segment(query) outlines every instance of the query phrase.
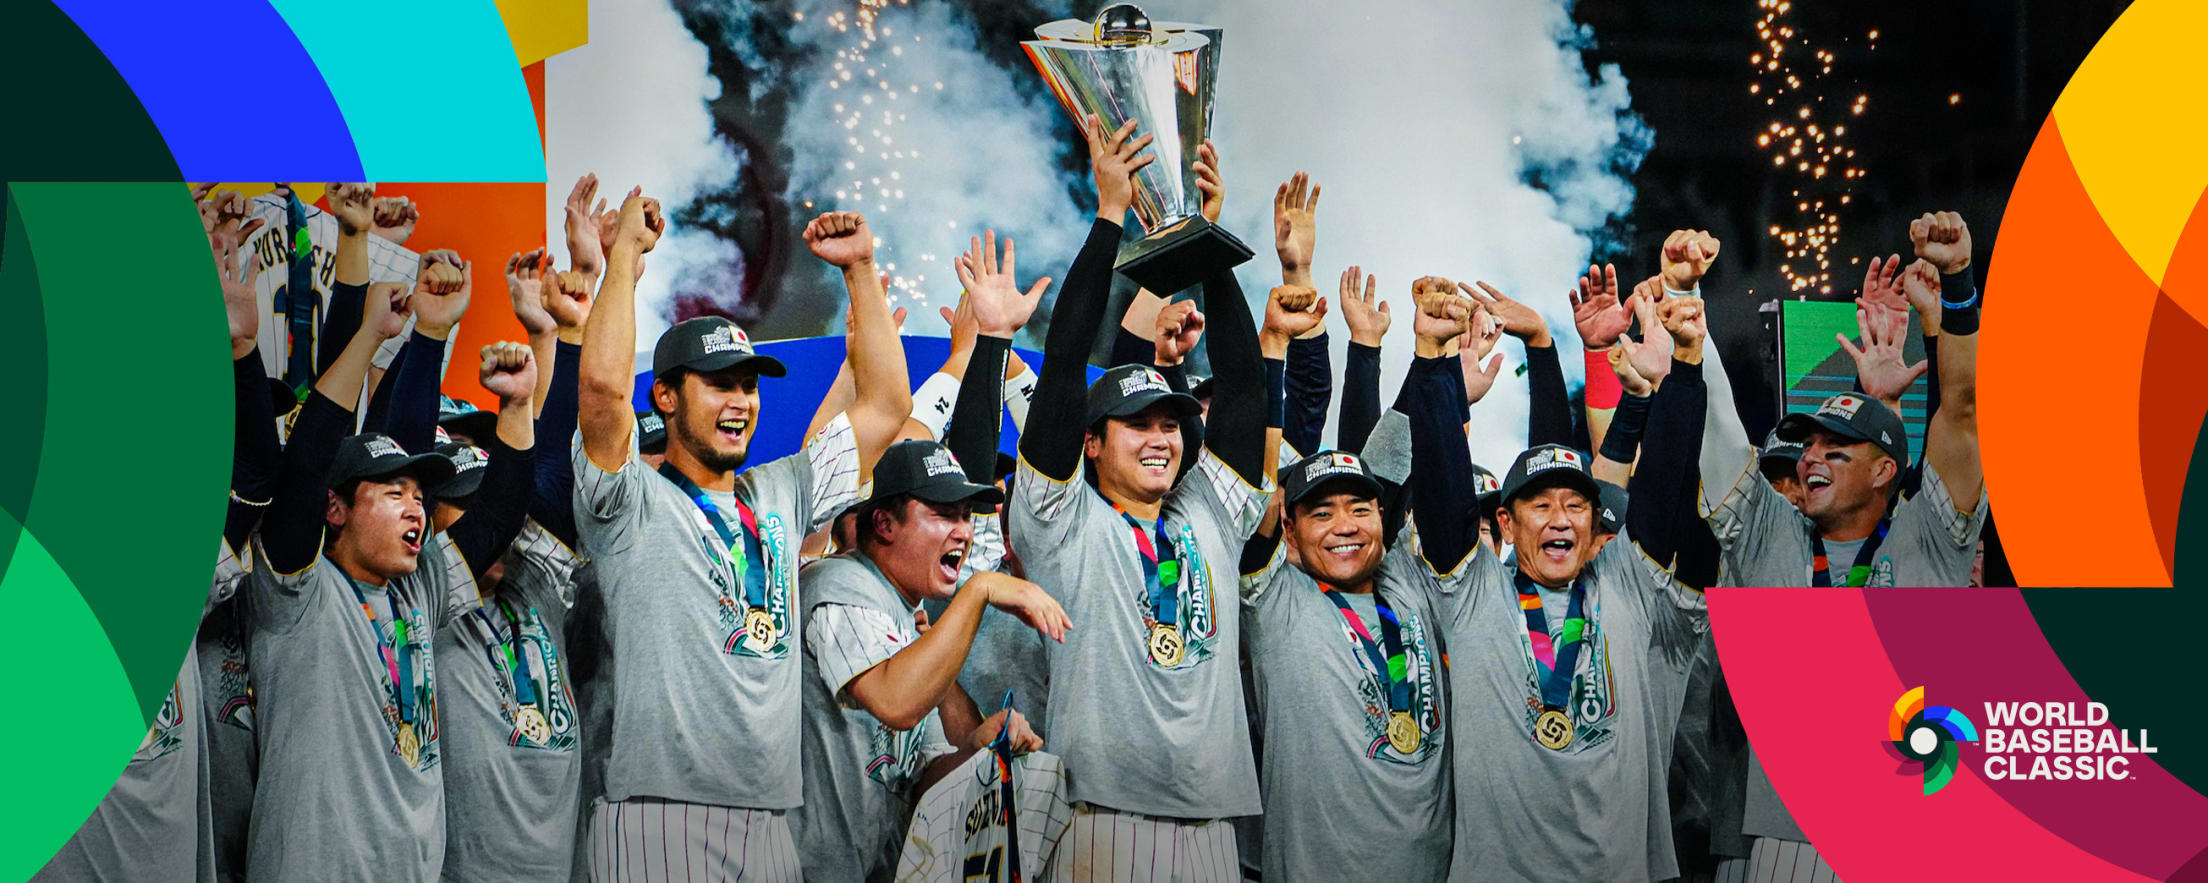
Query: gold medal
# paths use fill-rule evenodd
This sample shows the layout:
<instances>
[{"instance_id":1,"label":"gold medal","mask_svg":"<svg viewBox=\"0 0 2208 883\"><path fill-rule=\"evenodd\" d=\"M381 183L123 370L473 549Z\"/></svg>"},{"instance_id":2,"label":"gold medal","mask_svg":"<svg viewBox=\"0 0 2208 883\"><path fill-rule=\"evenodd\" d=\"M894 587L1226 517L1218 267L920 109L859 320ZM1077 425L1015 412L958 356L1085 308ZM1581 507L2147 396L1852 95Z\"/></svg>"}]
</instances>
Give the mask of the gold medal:
<instances>
[{"instance_id":1,"label":"gold medal","mask_svg":"<svg viewBox=\"0 0 2208 883\"><path fill-rule=\"evenodd\" d=\"M774 619L765 607L750 607L746 615L745 622L745 630L748 639L752 642L754 649L763 651L769 649L775 644L778 634Z\"/></svg>"},{"instance_id":2,"label":"gold medal","mask_svg":"<svg viewBox=\"0 0 2208 883\"><path fill-rule=\"evenodd\" d=\"M418 765L421 747L412 722L401 722L398 727L397 746L400 755L411 768Z\"/></svg>"},{"instance_id":3,"label":"gold medal","mask_svg":"<svg viewBox=\"0 0 2208 883\"><path fill-rule=\"evenodd\" d=\"M520 735L537 745L543 745L547 743L551 734L548 721L542 712L534 707L522 707L515 716L516 728Z\"/></svg>"},{"instance_id":4,"label":"gold medal","mask_svg":"<svg viewBox=\"0 0 2208 883\"><path fill-rule=\"evenodd\" d=\"M1569 716L1563 710L1551 708L1544 711L1537 719L1534 729L1537 741L1545 748L1560 751L1570 745L1574 737L1574 726Z\"/></svg>"},{"instance_id":5,"label":"gold medal","mask_svg":"<svg viewBox=\"0 0 2208 883\"><path fill-rule=\"evenodd\" d=\"M1408 755L1416 752L1422 742L1420 730L1412 714L1407 711L1396 711L1391 714L1386 730L1387 738L1391 745L1398 753Z\"/></svg>"},{"instance_id":6,"label":"gold medal","mask_svg":"<svg viewBox=\"0 0 2208 883\"><path fill-rule=\"evenodd\" d=\"M1181 662L1185 648L1182 637L1174 626L1160 623L1153 626L1148 643L1149 652L1154 662L1161 667L1174 667Z\"/></svg>"}]
</instances>

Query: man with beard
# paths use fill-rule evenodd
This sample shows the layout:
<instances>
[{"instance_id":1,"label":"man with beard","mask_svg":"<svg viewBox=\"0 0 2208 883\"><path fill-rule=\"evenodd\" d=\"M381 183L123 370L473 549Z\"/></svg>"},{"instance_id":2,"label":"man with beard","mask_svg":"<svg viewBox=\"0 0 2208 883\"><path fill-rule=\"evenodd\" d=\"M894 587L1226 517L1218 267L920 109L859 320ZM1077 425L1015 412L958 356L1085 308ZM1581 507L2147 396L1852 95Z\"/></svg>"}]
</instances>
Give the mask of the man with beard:
<instances>
[{"instance_id":1,"label":"man with beard","mask_svg":"<svg viewBox=\"0 0 2208 883\"><path fill-rule=\"evenodd\" d=\"M502 404L483 479L482 504L448 531L432 532L424 500L452 477L451 461L433 453L410 454L390 438L373 432L344 438L376 345L400 332L406 310L418 316L416 333L440 341L450 333L472 273L463 265L458 289L439 294L426 283L401 305L397 291L371 287L361 328L317 383L295 423L256 549L258 559L237 600L250 626L261 752L251 828L249 879L435 879L444 853L445 827L433 636L449 616L447 594L462 572L480 577L520 530L531 471L535 367L528 347L508 342L484 347L481 381Z\"/></svg>"},{"instance_id":2,"label":"man with beard","mask_svg":"<svg viewBox=\"0 0 2208 883\"><path fill-rule=\"evenodd\" d=\"M1431 293L1421 299L1417 357L1403 399L1412 416L1414 508L1422 551L1439 580L1436 608L1451 655L1450 724L1454 731L1455 839L1451 880L1649 881L1676 876L1664 778L1687 669L1705 621L1702 595L1668 571L1710 576L1715 562L1689 561L1663 523L1677 518L1649 500L1683 500L1692 492L1683 471L1634 473L1626 529L1613 537L1599 536L1599 488L1588 469L1589 455L1560 445L1540 445L1521 453L1502 479L1496 528L1516 555L1508 567L1477 543L1473 514L1460 505L1420 505L1474 497L1462 428L1465 411L1430 404L1463 401L1461 372L1444 343L1470 323L1464 300ZM1682 299L1665 313L1681 359L1700 359L1699 300ZM1658 452L1678 428L1652 421L1644 445ZM1664 480L1681 486L1661 492L1652 486Z\"/></svg>"},{"instance_id":3,"label":"man with beard","mask_svg":"<svg viewBox=\"0 0 2208 883\"><path fill-rule=\"evenodd\" d=\"M1108 132L1091 116L1086 127L1098 200L1097 218L1067 277L1052 318L1038 388L1022 437L1007 538L1031 580L1052 587L1079 626L1063 645L1050 646L1051 718L1046 729L1065 764L1075 816L1053 860L1053 879L1232 879L1239 875L1230 818L1260 811L1241 688L1239 617L1219 608L1218 582L1232 577L1237 554L1265 511L1271 465L1265 437L1281 425L1283 364L1261 359L1255 324L1232 272L1218 272L1203 283L1217 399L1197 464L1178 480L1185 421L1194 420L1199 405L1148 365L1117 365L1092 384L1083 384L1083 362L1101 326L1135 171L1156 158L1141 153L1153 136L1134 137L1134 121ZM1217 159L1206 145L1199 173L1206 217L1216 217L1221 190L1208 172Z\"/></svg>"},{"instance_id":4,"label":"man with beard","mask_svg":"<svg viewBox=\"0 0 2208 883\"><path fill-rule=\"evenodd\" d=\"M611 654L613 717L602 799L594 804L587 838L596 880L667 878L670 865L713 879L797 880L799 863L786 813L800 804L802 610L797 581L800 540L857 500L858 483L901 428L911 408L904 362L873 255L874 235L857 213L826 213L808 225L803 236L816 255L841 269L852 300L854 402L790 457L741 472L759 413L758 377L783 375L781 363L756 353L741 328L721 317L698 317L673 326L655 344L650 404L666 419L667 459L656 472L641 463L630 400L635 342L635 266L666 228L658 203L632 190L620 209L604 277L582 344L575 506L581 545L604 605L600 629Z\"/></svg>"}]
</instances>

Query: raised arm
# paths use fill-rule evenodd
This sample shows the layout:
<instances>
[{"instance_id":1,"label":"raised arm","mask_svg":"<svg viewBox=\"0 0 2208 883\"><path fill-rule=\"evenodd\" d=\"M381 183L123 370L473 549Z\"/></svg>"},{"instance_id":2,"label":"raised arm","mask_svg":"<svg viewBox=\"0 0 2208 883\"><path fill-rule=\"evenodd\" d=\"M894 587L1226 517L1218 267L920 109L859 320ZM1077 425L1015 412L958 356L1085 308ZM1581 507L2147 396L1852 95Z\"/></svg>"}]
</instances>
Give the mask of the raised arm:
<instances>
[{"instance_id":1,"label":"raised arm","mask_svg":"<svg viewBox=\"0 0 2208 883\"><path fill-rule=\"evenodd\" d=\"M1605 372L1615 378L1621 393L1607 432L1598 446L1591 470L1596 478L1625 486L1640 452L1652 404L1652 394L1672 370L1674 347L1673 336L1660 330L1657 305L1661 292L1653 278L1638 285L1628 304L1644 330L1642 341L1622 332L1605 359ZM1691 448L1687 460L1677 461L1682 466L1692 460ZM1699 409L1692 413L1699 420Z\"/></svg>"},{"instance_id":2,"label":"raised arm","mask_svg":"<svg viewBox=\"0 0 2208 883\"><path fill-rule=\"evenodd\" d=\"M1572 428L1569 399L1552 337L1544 319L1532 308L1507 296L1483 280L1474 288L1457 282L1457 288L1476 302L1500 323L1503 332L1518 339L1524 344L1530 389L1529 446L1545 444L1571 444Z\"/></svg>"},{"instance_id":3,"label":"raised arm","mask_svg":"<svg viewBox=\"0 0 2208 883\"><path fill-rule=\"evenodd\" d=\"M1716 577L1715 543L1689 541L1696 533L1707 534L1693 507L1697 475L1689 464L1702 444L1700 416L1708 393L1701 374L1708 319L1701 299L1689 296L1665 299L1658 316L1643 326L1649 338L1668 337L1672 344L1667 377L1654 394L1642 455L1647 466L1634 471L1627 485L1630 502L1626 514L1629 537L1653 560L1669 568L1686 584L1706 589ZM1651 358L1659 347L1645 342L1634 351Z\"/></svg>"},{"instance_id":4,"label":"raised arm","mask_svg":"<svg viewBox=\"0 0 2208 883\"><path fill-rule=\"evenodd\" d=\"M1079 468L1083 438L1087 357L1099 329L1111 285L1112 265L1122 231L1121 223L1132 202L1132 173L1156 159L1154 155L1141 153L1154 136L1147 134L1134 138L1134 120L1130 120L1115 132L1105 133L1093 114L1085 121L1092 168L1098 196L1098 212L1087 238L1069 270L1053 311L1034 398L1020 436L1020 453L1027 463L1046 477L1060 482L1071 480Z\"/></svg>"},{"instance_id":5,"label":"raised arm","mask_svg":"<svg viewBox=\"0 0 2208 883\"><path fill-rule=\"evenodd\" d=\"M640 258L654 246L666 227L658 200L643 197L638 187L624 199L607 257L607 270L586 326L578 381L579 422L585 454L593 465L607 472L618 471L627 462L635 418L631 405L636 337L634 288Z\"/></svg>"},{"instance_id":6,"label":"raised arm","mask_svg":"<svg viewBox=\"0 0 2208 883\"><path fill-rule=\"evenodd\" d=\"M892 730L909 730L919 725L956 684L956 679L969 652L985 606L995 606L1017 616L1044 635L1061 642L1072 625L1059 604L1035 584L999 572L989 571L975 574L960 587L941 617L935 619L927 631L901 650L850 680L843 688L854 701Z\"/></svg>"},{"instance_id":7,"label":"raised arm","mask_svg":"<svg viewBox=\"0 0 2208 883\"><path fill-rule=\"evenodd\" d=\"M1977 331L1982 301L1971 267L1971 240L1967 224L1953 211L1926 215L1911 223L1910 234L1918 257L1933 264L1940 274L1941 330L1938 340L1940 406L1927 427L1925 463L1948 489L1953 504L1959 512L1974 512L1984 486L1975 409Z\"/></svg>"},{"instance_id":8,"label":"raised arm","mask_svg":"<svg viewBox=\"0 0 2208 883\"><path fill-rule=\"evenodd\" d=\"M1354 452L1361 451L1381 414L1379 382L1381 344L1392 320L1387 302L1376 302L1376 277L1364 277L1359 266L1350 266L1340 277L1338 295L1351 335L1345 360L1340 412L1337 429L1337 449Z\"/></svg>"},{"instance_id":9,"label":"raised arm","mask_svg":"<svg viewBox=\"0 0 2208 883\"><path fill-rule=\"evenodd\" d=\"M537 382L533 354L524 343L502 342L482 347L479 374L482 386L500 399L496 435L482 444L490 458L475 506L446 532L478 579L501 557L521 530L531 498L529 488L533 479L533 461L536 455L532 398Z\"/></svg>"},{"instance_id":10,"label":"raised arm","mask_svg":"<svg viewBox=\"0 0 2208 883\"><path fill-rule=\"evenodd\" d=\"M402 329L407 317L397 284L372 287L361 326L326 373L321 376L294 423L278 475L274 495L264 515L261 534L269 565L279 574L295 573L309 565L320 549L327 499L326 480L338 444L353 431L352 412L376 349Z\"/></svg>"},{"instance_id":11,"label":"raised arm","mask_svg":"<svg viewBox=\"0 0 2208 883\"><path fill-rule=\"evenodd\" d=\"M1000 263L992 231L985 238L974 238L968 253L956 260L956 273L967 294L964 302L976 329L973 355L967 367L945 435L945 443L963 465L969 480L977 484L993 484L995 458L1002 421L999 417L1005 365L1015 335L1033 313L1051 279L1042 277L1023 293L1016 286L1014 242L1007 238Z\"/></svg>"},{"instance_id":12,"label":"raised arm","mask_svg":"<svg viewBox=\"0 0 2208 883\"><path fill-rule=\"evenodd\" d=\"M342 350L335 342L350 340L358 329L370 276L367 239L372 231L375 184L366 183L329 184L325 194L331 213L338 223L339 236L334 254L334 271L330 303L317 339L326 342L319 353L316 367L318 374L327 372ZM312 292L295 293L295 301L314 297Z\"/></svg>"},{"instance_id":13,"label":"raised arm","mask_svg":"<svg viewBox=\"0 0 2208 883\"><path fill-rule=\"evenodd\" d=\"M472 265L463 261L455 251L442 250L423 253L409 305L415 315L414 329L385 385L391 387L389 406L383 429L407 451L426 451L434 447L444 353L447 339L464 314L472 295Z\"/></svg>"},{"instance_id":14,"label":"raised arm","mask_svg":"<svg viewBox=\"0 0 2208 883\"><path fill-rule=\"evenodd\" d=\"M846 410L858 452L860 475L868 475L883 451L896 439L911 411L912 404L905 362L882 280L874 262L875 237L864 217L855 212L828 212L808 224L803 237L814 254L841 270L850 302L852 348L847 354L853 377L853 402Z\"/></svg>"},{"instance_id":15,"label":"raised arm","mask_svg":"<svg viewBox=\"0 0 2208 883\"><path fill-rule=\"evenodd\" d=\"M1394 409L1408 416L1411 441L1411 482L1417 486L1410 503L1422 551L1429 566L1439 573L1454 573L1477 547L1477 521L1468 502L1477 499L1464 427L1470 409L1459 356L1451 352L1451 341L1471 330L1474 305L1438 286L1418 296L1413 328L1416 335L1415 356Z\"/></svg>"},{"instance_id":16,"label":"raised arm","mask_svg":"<svg viewBox=\"0 0 2208 883\"><path fill-rule=\"evenodd\" d=\"M1615 265L1590 266L1576 289L1568 292L1573 311L1575 329L1581 339L1585 381L1584 407L1591 449L1600 451L1624 389L1610 366L1609 352L1628 328L1633 318L1630 308L1619 299L1620 290Z\"/></svg>"},{"instance_id":17,"label":"raised arm","mask_svg":"<svg viewBox=\"0 0 2208 883\"><path fill-rule=\"evenodd\" d=\"M537 391L544 399L536 404L535 438L539 440L534 471L534 486L528 514L570 549L578 547L573 505L574 480L571 447L578 424L578 385L583 337L593 301L584 274L577 270L552 275L540 303L555 326L551 360L536 359ZM531 348L533 356L538 350L538 342L532 334Z\"/></svg>"},{"instance_id":18,"label":"raised arm","mask_svg":"<svg viewBox=\"0 0 2208 883\"><path fill-rule=\"evenodd\" d=\"M259 263L230 235L209 234L224 297L233 361L234 439L229 503L223 538L233 552L243 549L269 500L282 453L275 426L265 368L257 350L259 314L253 282Z\"/></svg>"}]
</instances>

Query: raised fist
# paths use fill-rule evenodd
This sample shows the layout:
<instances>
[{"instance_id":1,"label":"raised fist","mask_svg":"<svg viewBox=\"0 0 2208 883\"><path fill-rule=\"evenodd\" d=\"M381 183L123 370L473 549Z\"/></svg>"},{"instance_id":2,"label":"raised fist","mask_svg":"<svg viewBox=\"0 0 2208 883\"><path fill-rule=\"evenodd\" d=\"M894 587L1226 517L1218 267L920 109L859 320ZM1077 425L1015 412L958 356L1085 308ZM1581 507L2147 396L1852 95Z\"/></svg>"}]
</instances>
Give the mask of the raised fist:
<instances>
[{"instance_id":1,"label":"raised fist","mask_svg":"<svg viewBox=\"0 0 2208 883\"><path fill-rule=\"evenodd\" d=\"M482 387L499 398L502 409L509 403L533 397L536 381L536 368L530 348L524 344L512 342L499 342L485 346L480 350L481 362L479 377Z\"/></svg>"},{"instance_id":2,"label":"raised fist","mask_svg":"<svg viewBox=\"0 0 2208 883\"><path fill-rule=\"evenodd\" d=\"M1452 292L1414 286L1414 295L1417 311L1413 320L1413 331L1418 338L1432 345L1445 346L1449 341L1470 330L1475 306L1473 302Z\"/></svg>"},{"instance_id":3,"label":"raised fist","mask_svg":"<svg viewBox=\"0 0 2208 883\"><path fill-rule=\"evenodd\" d=\"M1155 344L1154 363L1161 365L1177 365L1194 349L1205 328L1205 317L1196 307L1196 303L1191 300L1170 303L1160 309L1155 319L1155 332L1153 337Z\"/></svg>"},{"instance_id":4,"label":"raised fist","mask_svg":"<svg viewBox=\"0 0 2208 883\"><path fill-rule=\"evenodd\" d=\"M876 244L874 235L861 214L856 212L826 212L810 222L803 231L803 238L814 255L839 268L849 268L865 262L871 262Z\"/></svg>"},{"instance_id":5,"label":"raised fist","mask_svg":"<svg viewBox=\"0 0 2208 883\"><path fill-rule=\"evenodd\" d=\"M376 282L368 286L364 304L362 329L376 334L379 340L386 340L399 336L405 329L406 323L413 316L412 305L404 285L396 282Z\"/></svg>"},{"instance_id":6,"label":"raised fist","mask_svg":"<svg viewBox=\"0 0 2208 883\"><path fill-rule=\"evenodd\" d=\"M459 322L467 307L472 293L472 267L451 250L435 250L422 254L413 297L408 301L418 318L417 328L438 337Z\"/></svg>"},{"instance_id":7,"label":"raised fist","mask_svg":"<svg viewBox=\"0 0 2208 883\"><path fill-rule=\"evenodd\" d=\"M658 200L642 196L640 186L632 190L622 203L617 220L615 242L633 244L639 254L650 252L666 228L666 222Z\"/></svg>"},{"instance_id":8,"label":"raised fist","mask_svg":"<svg viewBox=\"0 0 2208 883\"><path fill-rule=\"evenodd\" d=\"M546 308L543 295L550 268L544 250L540 248L530 252L511 255L505 267L504 276L515 316L527 333L533 336L553 333L558 327Z\"/></svg>"},{"instance_id":9,"label":"raised fist","mask_svg":"<svg viewBox=\"0 0 2208 883\"><path fill-rule=\"evenodd\" d=\"M331 213L338 219L341 235L355 235L370 232L374 225L374 211L372 205L376 185L372 183L332 183L327 185L326 196Z\"/></svg>"},{"instance_id":10,"label":"raised fist","mask_svg":"<svg viewBox=\"0 0 2208 883\"><path fill-rule=\"evenodd\" d=\"M1661 250L1662 279L1667 288L1680 292L1691 292L1698 286L1701 279L1717 256L1720 248L1720 242L1706 230L1675 230L1667 238Z\"/></svg>"},{"instance_id":11,"label":"raised fist","mask_svg":"<svg viewBox=\"0 0 2208 883\"><path fill-rule=\"evenodd\" d=\"M411 236L419 219L419 211L408 197L380 197L372 200L373 233L391 242L403 245Z\"/></svg>"},{"instance_id":12,"label":"raised fist","mask_svg":"<svg viewBox=\"0 0 2208 883\"><path fill-rule=\"evenodd\" d=\"M1971 251L1972 243L1967 225L1956 212L1937 212L1924 215L1910 223L1910 234L1916 257L1929 261L1942 275L1952 275L1969 267L1972 259Z\"/></svg>"},{"instance_id":13,"label":"raised fist","mask_svg":"<svg viewBox=\"0 0 2208 883\"><path fill-rule=\"evenodd\" d=\"M592 284L595 278L577 270L566 270L552 274L548 279L542 297L544 308L559 329L581 329L587 322L592 303Z\"/></svg>"},{"instance_id":14,"label":"raised fist","mask_svg":"<svg viewBox=\"0 0 2208 883\"><path fill-rule=\"evenodd\" d=\"M1326 301L1312 289L1304 286L1284 285L1271 288L1266 307L1262 331L1292 338L1309 332L1321 323L1327 311Z\"/></svg>"}]
</instances>

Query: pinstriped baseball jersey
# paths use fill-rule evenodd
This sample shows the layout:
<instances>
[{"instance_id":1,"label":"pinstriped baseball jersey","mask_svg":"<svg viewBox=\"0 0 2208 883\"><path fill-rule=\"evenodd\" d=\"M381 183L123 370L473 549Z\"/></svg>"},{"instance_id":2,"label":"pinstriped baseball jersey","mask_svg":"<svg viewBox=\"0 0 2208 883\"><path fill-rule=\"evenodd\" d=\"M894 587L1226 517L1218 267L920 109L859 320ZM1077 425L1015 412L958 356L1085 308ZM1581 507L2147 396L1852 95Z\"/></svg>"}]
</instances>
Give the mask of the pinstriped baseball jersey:
<instances>
[{"instance_id":1,"label":"pinstriped baseball jersey","mask_svg":"<svg viewBox=\"0 0 2208 883\"><path fill-rule=\"evenodd\" d=\"M1000 883L1011 880L1006 852L1008 840L997 759L991 752L977 752L921 796L902 844L895 879L900 883ZM1049 860L1057 848L1075 812L1065 799L1065 779L1061 760L1053 754L1035 752L1012 759L1013 816L1019 827L1020 868L1026 881L1044 880Z\"/></svg>"}]
</instances>

